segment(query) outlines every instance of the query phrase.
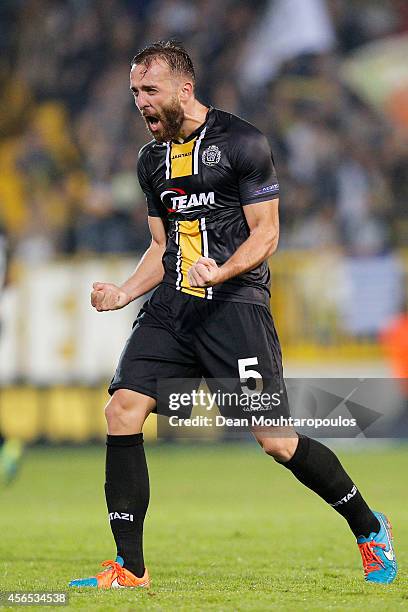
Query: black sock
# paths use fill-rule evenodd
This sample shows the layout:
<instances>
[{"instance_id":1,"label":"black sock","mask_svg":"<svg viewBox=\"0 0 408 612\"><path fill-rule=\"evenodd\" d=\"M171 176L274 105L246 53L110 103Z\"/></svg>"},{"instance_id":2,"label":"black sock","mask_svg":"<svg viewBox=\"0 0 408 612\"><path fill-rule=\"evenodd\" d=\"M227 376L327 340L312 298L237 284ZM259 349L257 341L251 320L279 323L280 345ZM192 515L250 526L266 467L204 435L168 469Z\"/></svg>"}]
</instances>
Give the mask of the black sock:
<instances>
[{"instance_id":1,"label":"black sock","mask_svg":"<svg viewBox=\"0 0 408 612\"><path fill-rule=\"evenodd\" d=\"M143 433L131 435L108 435L107 437L105 493L111 527L117 548L117 554L124 559L124 567L140 578L145 570L143 554L143 525L149 502L149 478L143 444Z\"/></svg>"},{"instance_id":2,"label":"black sock","mask_svg":"<svg viewBox=\"0 0 408 612\"><path fill-rule=\"evenodd\" d=\"M297 448L291 459L287 462L282 464L291 471L298 480L316 493L328 503L340 514L346 519L352 531L356 537L361 536L368 537L371 532L377 532L381 529L378 520L368 506L336 456L328 447L313 439L300 435Z\"/></svg>"}]
</instances>

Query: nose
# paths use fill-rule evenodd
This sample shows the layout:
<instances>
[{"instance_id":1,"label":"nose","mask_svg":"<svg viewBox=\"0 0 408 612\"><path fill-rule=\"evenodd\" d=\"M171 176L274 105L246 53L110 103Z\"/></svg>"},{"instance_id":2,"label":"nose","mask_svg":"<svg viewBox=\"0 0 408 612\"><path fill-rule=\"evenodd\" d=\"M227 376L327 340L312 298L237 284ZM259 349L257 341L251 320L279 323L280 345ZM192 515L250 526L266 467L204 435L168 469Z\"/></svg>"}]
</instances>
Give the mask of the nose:
<instances>
[{"instance_id":1,"label":"nose","mask_svg":"<svg viewBox=\"0 0 408 612\"><path fill-rule=\"evenodd\" d=\"M146 109L149 105L149 104L146 98L142 92L139 92L137 99L135 100L136 104L136 105L140 111L142 111Z\"/></svg>"}]
</instances>

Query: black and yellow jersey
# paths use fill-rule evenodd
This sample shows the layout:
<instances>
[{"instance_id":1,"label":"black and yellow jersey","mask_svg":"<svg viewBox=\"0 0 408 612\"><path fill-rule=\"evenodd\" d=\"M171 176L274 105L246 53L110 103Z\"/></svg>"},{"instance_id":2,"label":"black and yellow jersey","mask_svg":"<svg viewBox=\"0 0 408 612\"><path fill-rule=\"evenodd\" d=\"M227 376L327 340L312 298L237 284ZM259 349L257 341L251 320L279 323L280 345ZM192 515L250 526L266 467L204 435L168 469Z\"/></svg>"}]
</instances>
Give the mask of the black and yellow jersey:
<instances>
[{"instance_id":1,"label":"black and yellow jersey","mask_svg":"<svg viewBox=\"0 0 408 612\"><path fill-rule=\"evenodd\" d=\"M182 143L171 142L160 144L153 141L144 146L139 153L138 170L139 181L146 197L149 216L161 217L165 222L168 238L163 260L165 271L163 282L184 293L206 299L263 304L269 304L270 272L266 261L252 270L213 287L205 288L190 287L186 271L202 256L213 258L221 266L249 236L249 229L243 211L245 205L271 200L278 197L279 188L270 148L264 135L255 127L235 115L210 107L205 122Z\"/></svg>"}]
</instances>

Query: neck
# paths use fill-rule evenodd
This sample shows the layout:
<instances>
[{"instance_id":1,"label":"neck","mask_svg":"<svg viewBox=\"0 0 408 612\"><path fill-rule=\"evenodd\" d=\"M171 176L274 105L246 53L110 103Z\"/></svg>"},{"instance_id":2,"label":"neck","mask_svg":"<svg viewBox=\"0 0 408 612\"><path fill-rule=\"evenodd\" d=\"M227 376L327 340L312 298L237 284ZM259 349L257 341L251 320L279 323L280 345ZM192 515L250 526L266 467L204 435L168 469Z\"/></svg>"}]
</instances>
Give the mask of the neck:
<instances>
[{"instance_id":1,"label":"neck","mask_svg":"<svg viewBox=\"0 0 408 612\"><path fill-rule=\"evenodd\" d=\"M194 98L184 109L184 118L178 137L179 139L184 140L189 137L192 132L193 132L200 126L205 122L207 113L208 111L208 107L202 104Z\"/></svg>"}]
</instances>

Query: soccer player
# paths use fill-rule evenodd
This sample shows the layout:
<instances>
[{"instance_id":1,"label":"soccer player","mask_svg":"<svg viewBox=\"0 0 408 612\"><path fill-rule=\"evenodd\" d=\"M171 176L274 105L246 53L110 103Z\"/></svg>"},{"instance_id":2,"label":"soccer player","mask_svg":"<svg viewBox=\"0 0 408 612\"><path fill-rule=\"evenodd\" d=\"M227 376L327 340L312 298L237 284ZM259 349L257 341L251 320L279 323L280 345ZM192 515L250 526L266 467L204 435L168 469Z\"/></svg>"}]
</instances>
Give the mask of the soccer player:
<instances>
[{"instance_id":1,"label":"soccer player","mask_svg":"<svg viewBox=\"0 0 408 612\"><path fill-rule=\"evenodd\" d=\"M119 310L152 289L156 290L140 311L109 388L111 398L106 407L108 430L107 440L105 493L110 522L117 549L117 559L104 562L105 570L91 578L73 580L69 585L77 587L95 586L100 588L149 586L149 576L144 561L142 541L144 519L149 501L149 478L143 446L142 430L145 419L156 407L158 380L172 378L243 378L249 367L266 380L279 380L283 385L280 347L269 308L269 271L267 261L276 249L278 241L278 183L268 142L259 130L235 115L201 104L195 96L195 73L190 57L182 47L172 42L158 42L139 52L131 62L130 88L137 106L153 139L141 149L138 162L138 177L147 201L151 243L132 276L121 286L103 282L94 282L91 301L97 311ZM319 442L294 432L283 431L281 436L253 432L264 450L346 519L360 547L366 580L374 582L392 583L397 570L389 521L383 514L371 510L333 452Z\"/></svg>"},{"instance_id":2,"label":"soccer player","mask_svg":"<svg viewBox=\"0 0 408 612\"><path fill-rule=\"evenodd\" d=\"M23 452L23 447L21 441L13 438L9 439L5 437L0 428L0 479L3 484L7 485L16 477L20 465ZM9 271L10 254L9 241L6 232L0 224L0 299L2 292L8 281ZM1 333L1 318L0 320L0 335Z\"/></svg>"}]
</instances>

